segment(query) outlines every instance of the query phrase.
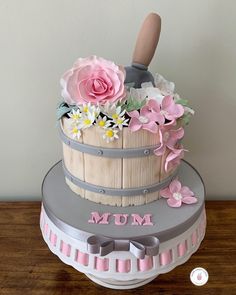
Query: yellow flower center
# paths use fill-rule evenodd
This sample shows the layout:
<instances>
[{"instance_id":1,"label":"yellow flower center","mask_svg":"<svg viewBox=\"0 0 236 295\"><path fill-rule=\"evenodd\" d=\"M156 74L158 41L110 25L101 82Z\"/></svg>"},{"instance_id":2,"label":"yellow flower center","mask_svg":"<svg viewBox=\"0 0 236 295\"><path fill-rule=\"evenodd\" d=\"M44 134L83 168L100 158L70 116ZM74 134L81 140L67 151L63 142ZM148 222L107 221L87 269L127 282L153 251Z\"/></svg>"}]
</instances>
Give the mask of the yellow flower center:
<instances>
[{"instance_id":1,"label":"yellow flower center","mask_svg":"<svg viewBox=\"0 0 236 295\"><path fill-rule=\"evenodd\" d=\"M84 113L88 112L88 107L86 106L83 107L83 112L86 112Z\"/></svg>"},{"instance_id":2,"label":"yellow flower center","mask_svg":"<svg viewBox=\"0 0 236 295\"><path fill-rule=\"evenodd\" d=\"M72 117L72 119L77 120L81 117L80 116L79 114L73 114Z\"/></svg>"},{"instance_id":3,"label":"yellow flower center","mask_svg":"<svg viewBox=\"0 0 236 295\"><path fill-rule=\"evenodd\" d=\"M104 127L105 125L105 123L102 119L99 123L99 126Z\"/></svg>"},{"instance_id":4,"label":"yellow flower center","mask_svg":"<svg viewBox=\"0 0 236 295\"><path fill-rule=\"evenodd\" d=\"M117 119L118 117L118 113L117 115L116 113L112 115L113 120L114 119Z\"/></svg>"},{"instance_id":5,"label":"yellow flower center","mask_svg":"<svg viewBox=\"0 0 236 295\"><path fill-rule=\"evenodd\" d=\"M123 123L123 119L120 118L116 120L117 124L122 124Z\"/></svg>"},{"instance_id":6,"label":"yellow flower center","mask_svg":"<svg viewBox=\"0 0 236 295\"><path fill-rule=\"evenodd\" d=\"M114 136L114 132L111 130L107 130L106 132L106 136L110 138L112 138Z\"/></svg>"},{"instance_id":7,"label":"yellow flower center","mask_svg":"<svg viewBox=\"0 0 236 295\"><path fill-rule=\"evenodd\" d=\"M83 121L84 125L90 125L91 124L91 120L90 119L86 119Z\"/></svg>"},{"instance_id":8,"label":"yellow flower center","mask_svg":"<svg viewBox=\"0 0 236 295\"><path fill-rule=\"evenodd\" d=\"M79 128L75 127L72 129L72 133L74 134L77 134L78 133L78 129Z\"/></svg>"}]
</instances>

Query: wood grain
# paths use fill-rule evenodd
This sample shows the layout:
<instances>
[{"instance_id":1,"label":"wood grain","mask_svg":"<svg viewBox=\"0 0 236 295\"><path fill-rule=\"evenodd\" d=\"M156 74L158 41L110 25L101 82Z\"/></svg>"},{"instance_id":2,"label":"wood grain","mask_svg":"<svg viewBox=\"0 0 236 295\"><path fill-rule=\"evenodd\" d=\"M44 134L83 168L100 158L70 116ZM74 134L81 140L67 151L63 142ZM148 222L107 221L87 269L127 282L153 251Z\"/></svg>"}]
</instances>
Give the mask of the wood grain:
<instances>
[{"instance_id":1,"label":"wood grain","mask_svg":"<svg viewBox=\"0 0 236 295\"><path fill-rule=\"evenodd\" d=\"M116 159L104 157L95 156L84 153L84 169L85 181L92 184L106 187L117 188L122 188L122 159L118 158ZM93 126L83 131L83 143L95 146L109 148L122 148L122 137L112 142L108 143L102 138L104 131L103 129L97 126ZM106 195L99 194L89 191L85 191L85 198L93 201L99 203L113 205L121 206L122 197L118 196L117 197Z\"/></svg>"},{"instance_id":2,"label":"wood grain","mask_svg":"<svg viewBox=\"0 0 236 295\"><path fill-rule=\"evenodd\" d=\"M157 183L160 179L161 158L154 155L149 156L134 158L123 158L123 188L131 188L150 185ZM142 129L136 132L132 132L127 128L123 128L123 148L134 148L146 146L150 146L155 145L160 143L159 134L153 134L147 131ZM149 194L131 197L123 197L122 202L122 206L135 205L139 205L151 202L159 198L159 193L155 192Z\"/></svg>"},{"instance_id":3,"label":"wood grain","mask_svg":"<svg viewBox=\"0 0 236 295\"><path fill-rule=\"evenodd\" d=\"M90 295L94 294L98 295L133 294L137 295L141 294L182 295L197 295L201 294L212 295L236 295L236 241L235 237L236 219L236 201L210 201L206 202L207 216L207 230L205 238L198 251L193 255L189 261L166 274L161 275L149 284L133 290L120 291L107 289L97 285L90 281L86 276L60 261L59 258L50 252L41 235L39 227L40 202L4 202L0 203L0 251L1 255L0 264L0 295L64 295L83 294ZM209 274L209 280L207 284L201 287L197 287L192 284L189 279L189 275L192 269L199 266L206 268Z\"/></svg>"},{"instance_id":4,"label":"wood grain","mask_svg":"<svg viewBox=\"0 0 236 295\"><path fill-rule=\"evenodd\" d=\"M71 148L67 145L64 143L62 143L63 151L63 158L65 166L71 174L80 179L84 181L84 154L81 152ZM65 178L66 183L68 184L72 191L84 198L85 196L85 190L79 187L72 183L69 179ZM65 116L61 121L62 127L65 133L69 138L73 139L73 138L70 131L70 119L66 119ZM81 137L77 140L82 143L83 141L83 135L81 132Z\"/></svg>"},{"instance_id":5,"label":"wood grain","mask_svg":"<svg viewBox=\"0 0 236 295\"><path fill-rule=\"evenodd\" d=\"M154 155L135 158L110 158L95 156L77 151L63 143L63 156L66 167L70 173L79 179L95 185L106 187L119 188L133 188L155 184L170 174L165 172L163 167L164 163L163 159ZM104 131L97 126L93 126L82 131L79 142L90 145L107 148L124 148L124 149L145 147L155 145L160 143L159 133L153 134L145 130L139 130L133 134L128 128L124 128L119 133L119 139L107 144L102 137ZM97 203L101 203L106 205L121 206L140 205L151 202L159 198L159 192L149 193L132 197L103 195L82 189L66 178L66 183L70 186L71 190L82 197ZM61 121L64 132L68 137L72 138L70 130L70 121L72 120L65 117ZM107 173L104 175L104 171L110 171Z\"/></svg>"}]
</instances>

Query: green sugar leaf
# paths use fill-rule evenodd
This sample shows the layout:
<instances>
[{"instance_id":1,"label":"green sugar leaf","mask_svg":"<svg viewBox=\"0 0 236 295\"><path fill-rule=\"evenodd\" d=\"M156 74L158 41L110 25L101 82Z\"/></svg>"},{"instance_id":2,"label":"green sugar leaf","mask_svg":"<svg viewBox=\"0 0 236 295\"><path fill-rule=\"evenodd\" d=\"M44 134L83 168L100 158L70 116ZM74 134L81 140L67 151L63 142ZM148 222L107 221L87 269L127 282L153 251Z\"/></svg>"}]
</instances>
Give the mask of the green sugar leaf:
<instances>
[{"instance_id":1,"label":"green sugar leaf","mask_svg":"<svg viewBox=\"0 0 236 295\"><path fill-rule=\"evenodd\" d=\"M180 98L181 99L179 99L175 102L178 104L184 105L182 106L187 106L188 104L188 100Z\"/></svg>"}]
</instances>

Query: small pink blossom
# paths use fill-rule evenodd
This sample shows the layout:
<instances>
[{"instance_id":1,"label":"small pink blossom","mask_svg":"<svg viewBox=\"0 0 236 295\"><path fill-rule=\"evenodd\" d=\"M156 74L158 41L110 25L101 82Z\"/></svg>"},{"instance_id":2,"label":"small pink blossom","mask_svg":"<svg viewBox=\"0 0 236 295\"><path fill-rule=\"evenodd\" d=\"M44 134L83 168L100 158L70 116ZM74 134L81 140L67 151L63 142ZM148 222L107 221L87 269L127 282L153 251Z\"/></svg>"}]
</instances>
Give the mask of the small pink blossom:
<instances>
[{"instance_id":1,"label":"small pink blossom","mask_svg":"<svg viewBox=\"0 0 236 295\"><path fill-rule=\"evenodd\" d=\"M189 204L193 204L197 202L197 198L195 196L194 198L194 193L186 186L182 186L180 182L177 180L173 180L168 187L160 191L160 195L165 198L167 198L167 202L170 207L179 207L183 204L181 203Z\"/></svg>"},{"instance_id":2,"label":"small pink blossom","mask_svg":"<svg viewBox=\"0 0 236 295\"><path fill-rule=\"evenodd\" d=\"M161 146L154 150L154 153L158 156L160 156L164 154L166 150L166 148L168 148L172 150L175 149L175 146L179 140L183 138L184 134L184 129L181 127L177 129L161 128L159 128L159 134Z\"/></svg>"},{"instance_id":3,"label":"small pink blossom","mask_svg":"<svg viewBox=\"0 0 236 295\"><path fill-rule=\"evenodd\" d=\"M165 118L171 121L181 117L184 113L184 108L182 105L175 103L175 102L172 95L168 95L170 96L165 96L161 104L161 111Z\"/></svg>"},{"instance_id":4,"label":"small pink blossom","mask_svg":"<svg viewBox=\"0 0 236 295\"><path fill-rule=\"evenodd\" d=\"M165 171L167 172L171 169L172 169L178 166L179 165L181 160L184 156L184 151L185 151L182 147L178 149L176 148L171 150L167 157L166 156L165 165Z\"/></svg>"},{"instance_id":5,"label":"small pink blossom","mask_svg":"<svg viewBox=\"0 0 236 295\"><path fill-rule=\"evenodd\" d=\"M142 129L148 130L149 132L156 133L158 132L158 127L156 123L155 122L154 117L152 112L144 106L144 107L141 108L140 113L136 110L133 111L128 113L128 114L131 118L129 125L130 130L133 132Z\"/></svg>"},{"instance_id":6,"label":"small pink blossom","mask_svg":"<svg viewBox=\"0 0 236 295\"><path fill-rule=\"evenodd\" d=\"M144 106L145 110L150 112L152 115L153 120L154 120L160 124L158 125L164 125L165 123L165 119L172 121L175 121L176 119L181 117L184 113L184 108L181 104L176 104L174 100L172 95L167 95L169 96L165 96L160 104L155 100L154 99L150 99L146 105Z\"/></svg>"},{"instance_id":7,"label":"small pink blossom","mask_svg":"<svg viewBox=\"0 0 236 295\"><path fill-rule=\"evenodd\" d=\"M161 125L163 125L165 123L165 119L163 115L161 114L161 110L160 105L156 100L152 99L151 98L143 108L142 108L145 113L150 115L149 116L153 119L152 120L157 122Z\"/></svg>"}]
</instances>

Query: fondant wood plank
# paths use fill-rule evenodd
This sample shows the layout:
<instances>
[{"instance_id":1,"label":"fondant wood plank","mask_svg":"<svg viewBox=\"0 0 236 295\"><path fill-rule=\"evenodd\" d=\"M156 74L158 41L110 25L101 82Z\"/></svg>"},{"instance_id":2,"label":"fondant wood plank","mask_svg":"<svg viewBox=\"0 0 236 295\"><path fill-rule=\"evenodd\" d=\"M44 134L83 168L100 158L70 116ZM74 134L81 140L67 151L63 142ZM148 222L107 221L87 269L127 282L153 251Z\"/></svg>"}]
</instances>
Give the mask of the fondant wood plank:
<instances>
[{"instance_id":1,"label":"fondant wood plank","mask_svg":"<svg viewBox=\"0 0 236 295\"><path fill-rule=\"evenodd\" d=\"M74 149L73 149L64 143L62 143L63 147L63 153L64 163L69 172L76 177L84 181L84 154L81 152ZM64 133L70 138L73 139L73 138L70 132L70 120L64 117L62 120L62 125ZM67 183L73 191L83 197L85 196L85 190L80 188L76 188L77 186L72 183L73 182L67 181ZM81 134L81 137L76 141L82 142L83 140L83 134Z\"/></svg>"},{"instance_id":2,"label":"fondant wood plank","mask_svg":"<svg viewBox=\"0 0 236 295\"><path fill-rule=\"evenodd\" d=\"M123 159L123 188L139 187L153 184L159 182L161 162L161 158L154 155L136 158L131 158ZM140 130L136 132L132 132L127 128L123 128L123 148L131 148L147 146L151 146L159 143L159 134L153 134L145 130ZM133 205L137 205L144 204L151 201L158 199L158 193L152 193L138 196L130 197L129 198L125 197L122 198L122 206Z\"/></svg>"},{"instance_id":3,"label":"fondant wood plank","mask_svg":"<svg viewBox=\"0 0 236 295\"><path fill-rule=\"evenodd\" d=\"M107 158L105 157L89 155L90 154L84 154L84 178L86 182L97 185L112 188L122 188L122 159ZM102 137L104 130L97 126L93 126L83 131L83 143L95 146L110 148L122 148L122 136L117 140L112 141L114 142L107 143ZM121 196L116 197L87 191L85 193L85 198L100 203L100 202L104 203L111 205L116 205L121 206Z\"/></svg>"}]
</instances>

